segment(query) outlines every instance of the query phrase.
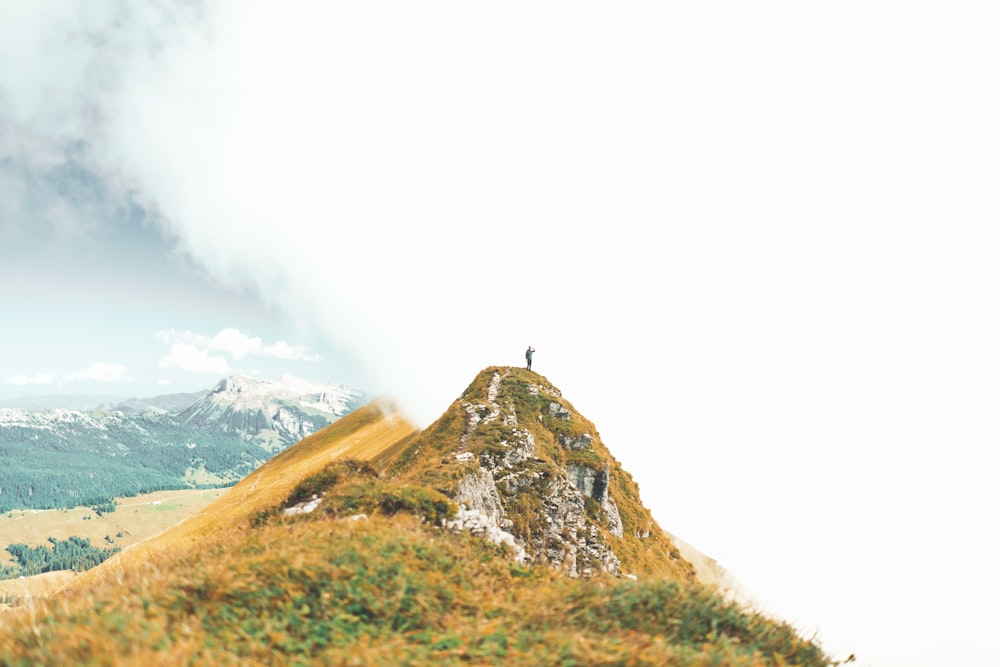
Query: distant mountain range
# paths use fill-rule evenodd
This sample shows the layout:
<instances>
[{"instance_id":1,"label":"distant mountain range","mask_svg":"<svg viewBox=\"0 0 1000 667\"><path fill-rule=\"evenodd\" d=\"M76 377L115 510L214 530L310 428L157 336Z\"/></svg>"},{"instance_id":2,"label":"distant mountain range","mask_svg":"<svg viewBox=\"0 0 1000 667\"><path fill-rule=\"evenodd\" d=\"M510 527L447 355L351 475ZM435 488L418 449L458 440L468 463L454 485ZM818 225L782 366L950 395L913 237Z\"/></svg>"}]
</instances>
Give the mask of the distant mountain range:
<instances>
[{"instance_id":1,"label":"distant mountain range","mask_svg":"<svg viewBox=\"0 0 1000 667\"><path fill-rule=\"evenodd\" d=\"M325 426L363 404L363 395L359 391L342 386L310 383L291 376L283 376L276 381L263 381L237 375L223 380L209 393L190 403L175 415L178 420L202 432L232 432L239 433L273 452L281 450Z\"/></svg>"},{"instance_id":2,"label":"distant mountain range","mask_svg":"<svg viewBox=\"0 0 1000 667\"><path fill-rule=\"evenodd\" d=\"M138 398L118 399L97 405L95 409L100 409L114 411L120 411L126 414L133 414L147 412L170 414L177 413L205 397L211 390L204 390L198 392L169 394L148 398Z\"/></svg>"},{"instance_id":3,"label":"distant mountain range","mask_svg":"<svg viewBox=\"0 0 1000 667\"><path fill-rule=\"evenodd\" d=\"M52 394L37 396L27 396L14 398L0 399L0 409L28 410L32 411L62 409L69 410L92 410L100 407L113 405L120 402L144 400L156 400L154 399L127 399L121 396L103 395L85 395Z\"/></svg>"},{"instance_id":4,"label":"distant mountain range","mask_svg":"<svg viewBox=\"0 0 1000 667\"><path fill-rule=\"evenodd\" d=\"M276 380L261 380L234 375L221 381L214 389L194 393L103 401L95 408L0 409L0 512L14 508L41 509L81 505L106 506L113 498L164 489L229 484L242 478L276 453L348 413L368 400L361 391L342 385L310 383L287 375ZM66 405L77 405L80 397L66 397ZM55 397L43 403L53 405Z\"/></svg>"}]
</instances>

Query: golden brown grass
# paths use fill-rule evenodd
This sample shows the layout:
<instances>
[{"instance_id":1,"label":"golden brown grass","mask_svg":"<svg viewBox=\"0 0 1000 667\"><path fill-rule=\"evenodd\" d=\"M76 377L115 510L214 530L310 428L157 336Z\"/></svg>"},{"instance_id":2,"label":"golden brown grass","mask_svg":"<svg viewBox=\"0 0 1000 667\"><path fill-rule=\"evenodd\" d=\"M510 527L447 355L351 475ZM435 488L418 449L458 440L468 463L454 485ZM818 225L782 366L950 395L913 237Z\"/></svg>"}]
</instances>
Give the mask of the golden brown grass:
<instances>
[{"instance_id":1,"label":"golden brown grass","mask_svg":"<svg viewBox=\"0 0 1000 667\"><path fill-rule=\"evenodd\" d=\"M663 581L632 582L600 577L584 581L567 579L548 568L521 568L504 551L478 538L448 533L414 516L379 517L353 521L318 513L293 519L276 518L250 531L211 536L201 548L179 557L157 553L150 568L122 573L120 579L101 581L91 590L38 604L33 612L0 616L0 664L5 665L356 665L649 665L764 667L772 665L821 667L830 663L815 644L801 639L790 627L741 610L695 584Z\"/></svg>"},{"instance_id":2,"label":"golden brown grass","mask_svg":"<svg viewBox=\"0 0 1000 667\"><path fill-rule=\"evenodd\" d=\"M654 578L635 582L599 575L589 580L571 580L546 567L522 567L512 562L510 553L478 537L447 532L432 521L450 501L425 488L377 477L372 469L362 478L337 473L339 466L361 471L364 464L341 463L344 459L373 460L412 437L415 429L387 406L375 404L362 409L279 455L192 519L122 553L79 579L57 596L0 616L0 665L137 665L170 667L179 665L650 665L763 667L786 666L821 667L830 663L815 643L800 638L791 627L740 609L695 583ZM311 496L316 475L330 485L318 511L288 518L275 509L307 490ZM349 518L359 507L368 513L368 519Z\"/></svg>"},{"instance_id":3,"label":"golden brown grass","mask_svg":"<svg viewBox=\"0 0 1000 667\"><path fill-rule=\"evenodd\" d=\"M624 530L620 538L609 533L602 521L594 522L621 562L622 571L644 577L665 577L692 581L696 579L694 568L681 554L641 502L638 486L604 444L594 424L581 415L568 400L560 396L545 376L519 368L489 367L478 374L459 399L450 406L439 419L412 440L388 468L391 474L414 483L421 483L451 494L467 467L454 458L467 425L462 403L486 404L489 386L495 373L503 376L495 402L505 411L514 405L520 428L530 430L535 440L535 457L541 461L540 466L556 473L569 462L584 462L597 469L609 466L609 494L617 505ZM540 496L521 491L510 501L522 510L512 517L520 537L541 529ZM467 442L467 450L477 455L496 446L498 440L510 438L510 429L497 420L480 428ZM588 433L593 439L589 448L572 452L558 444L558 436L578 437ZM554 418L547 407L554 402L569 411L569 419Z\"/></svg>"},{"instance_id":4,"label":"golden brown grass","mask_svg":"<svg viewBox=\"0 0 1000 667\"><path fill-rule=\"evenodd\" d=\"M50 595L64 586L77 576L75 572L68 570L49 572L28 577L0 581L0 599L10 600L17 604ZM0 603L0 610L5 610L7 605Z\"/></svg>"},{"instance_id":5,"label":"golden brown grass","mask_svg":"<svg viewBox=\"0 0 1000 667\"><path fill-rule=\"evenodd\" d=\"M221 497L196 515L155 537L127 548L99 566L82 574L71 581L67 588L87 587L98 580L116 576L128 568L145 565L156 553L181 552L199 548L199 543L208 536L220 532L243 530L252 517L282 502L297 484L333 461L342 458L369 460L416 432L416 427L409 422L387 401L375 401L351 413L279 454L231 488Z\"/></svg>"}]
</instances>

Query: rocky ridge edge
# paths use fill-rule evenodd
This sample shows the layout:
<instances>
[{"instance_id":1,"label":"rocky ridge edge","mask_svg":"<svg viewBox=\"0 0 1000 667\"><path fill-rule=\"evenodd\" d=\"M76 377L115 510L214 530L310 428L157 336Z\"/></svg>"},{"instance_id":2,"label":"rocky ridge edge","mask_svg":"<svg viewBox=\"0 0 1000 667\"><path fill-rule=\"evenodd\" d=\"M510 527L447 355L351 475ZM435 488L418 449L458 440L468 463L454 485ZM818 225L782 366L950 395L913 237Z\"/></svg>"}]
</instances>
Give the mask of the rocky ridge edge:
<instances>
[{"instance_id":1,"label":"rocky ridge edge","mask_svg":"<svg viewBox=\"0 0 1000 667\"><path fill-rule=\"evenodd\" d=\"M531 432L519 426L517 413L513 402L499 403L500 385L507 375L497 371L492 375L484 400L463 402L460 406L465 414L465 427L453 456L470 468L459 480L454 498L459 507L457 516L445 523L448 528L480 534L494 542L512 546L519 562L543 562L561 568L574 577L591 575L595 568L614 574L619 574L620 561L603 537L602 528L615 537L622 537L623 525L614 499L609 493L609 466L596 467L582 463L570 463L553 467L535 456L535 440ZM520 493L534 489L534 496L541 499L542 530L521 535L510 517L512 504ZM497 451L484 451L477 457L467 449L472 438L480 428L497 421L502 424L504 437ZM571 420L572 414L560 403L561 395L555 388L534 384L528 388L532 395L549 399L548 413L557 419ZM593 441L593 435L584 434L577 437L557 436L558 444L569 451L587 450ZM600 526L587 514L587 500L597 503L604 525Z\"/></svg>"}]
</instances>

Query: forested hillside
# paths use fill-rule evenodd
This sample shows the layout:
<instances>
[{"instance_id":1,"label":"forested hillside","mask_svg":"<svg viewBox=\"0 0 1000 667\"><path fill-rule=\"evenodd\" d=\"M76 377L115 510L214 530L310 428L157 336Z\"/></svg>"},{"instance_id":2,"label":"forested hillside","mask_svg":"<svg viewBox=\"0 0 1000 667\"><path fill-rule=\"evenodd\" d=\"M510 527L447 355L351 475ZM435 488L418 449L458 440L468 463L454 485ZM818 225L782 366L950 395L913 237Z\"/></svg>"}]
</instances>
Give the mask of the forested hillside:
<instances>
[{"instance_id":1,"label":"forested hillside","mask_svg":"<svg viewBox=\"0 0 1000 667\"><path fill-rule=\"evenodd\" d=\"M224 486L238 481L277 453L356 408L365 400L361 391L341 385L311 383L287 375L273 381L234 375L219 382L211 391L130 400L105 409L83 411L64 409L32 411L0 408L0 513L15 509L48 509L88 505L101 512L114 510L113 498L171 489Z\"/></svg>"},{"instance_id":2,"label":"forested hillside","mask_svg":"<svg viewBox=\"0 0 1000 667\"><path fill-rule=\"evenodd\" d=\"M23 576L31 576L44 573L68 570L79 572L89 569L99 564L118 551L118 547L93 545L89 539L72 536L66 540L48 538L49 545L30 546L20 543L8 545L6 549L13 558L14 564L0 566L0 579L8 579ZM105 539L110 543L114 540L109 536Z\"/></svg>"},{"instance_id":3,"label":"forested hillside","mask_svg":"<svg viewBox=\"0 0 1000 667\"><path fill-rule=\"evenodd\" d=\"M165 415L150 414L127 417L119 413L63 413L59 428L41 421L13 421L8 410L7 419L0 421L0 513L15 508L49 509L82 505L104 511L113 509L113 498L166 489L226 484L237 481L270 457L269 452L232 431L203 432Z\"/></svg>"}]
</instances>

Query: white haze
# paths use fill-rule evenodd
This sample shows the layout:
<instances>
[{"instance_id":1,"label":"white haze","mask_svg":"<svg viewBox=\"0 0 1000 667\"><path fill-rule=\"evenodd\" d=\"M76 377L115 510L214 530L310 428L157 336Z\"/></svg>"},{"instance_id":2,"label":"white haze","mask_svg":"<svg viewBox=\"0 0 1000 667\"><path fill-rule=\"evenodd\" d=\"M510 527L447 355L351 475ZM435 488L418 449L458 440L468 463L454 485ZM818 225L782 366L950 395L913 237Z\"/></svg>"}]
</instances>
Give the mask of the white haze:
<instances>
[{"instance_id":1,"label":"white haze","mask_svg":"<svg viewBox=\"0 0 1000 667\"><path fill-rule=\"evenodd\" d=\"M55 4L0 22L3 96L0 156L45 170L71 142L112 190L138 198L185 251L224 282L255 286L262 298L365 362L373 389L391 394L422 424L435 419L483 366L521 364L526 345L537 347L535 366L599 427L664 526L723 562L761 601L842 656L855 651L863 665L986 665L995 653L998 545L995 538L998 378L998 171L997 12L987 3L589 3L324 3L217 2L209 5Z\"/></svg>"}]
</instances>

